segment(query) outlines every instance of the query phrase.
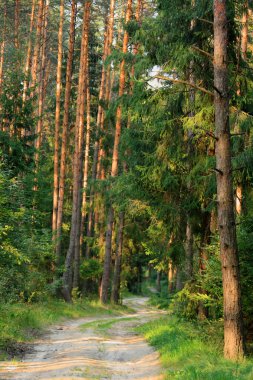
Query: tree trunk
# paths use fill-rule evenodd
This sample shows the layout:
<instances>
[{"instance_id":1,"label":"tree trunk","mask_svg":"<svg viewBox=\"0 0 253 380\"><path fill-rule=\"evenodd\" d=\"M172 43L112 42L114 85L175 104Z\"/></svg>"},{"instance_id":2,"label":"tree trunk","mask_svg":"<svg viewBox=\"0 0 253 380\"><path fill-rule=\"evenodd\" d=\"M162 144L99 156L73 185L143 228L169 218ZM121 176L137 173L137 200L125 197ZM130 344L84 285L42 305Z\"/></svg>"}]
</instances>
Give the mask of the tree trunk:
<instances>
[{"instance_id":1,"label":"tree trunk","mask_svg":"<svg viewBox=\"0 0 253 380\"><path fill-rule=\"evenodd\" d=\"M7 7L5 3L4 12L4 22L2 34L2 41L0 45L0 94L1 94L3 78L3 74L4 58L5 53L6 35L6 25Z\"/></svg>"},{"instance_id":2,"label":"tree trunk","mask_svg":"<svg viewBox=\"0 0 253 380\"><path fill-rule=\"evenodd\" d=\"M31 98L33 98L34 94L34 86L36 85L37 79L38 64L39 56L41 45L42 28L43 20L44 0L39 0L38 12L37 19L36 36L36 40L33 55L32 67L31 72L31 85L32 89Z\"/></svg>"},{"instance_id":3,"label":"tree trunk","mask_svg":"<svg viewBox=\"0 0 253 380\"><path fill-rule=\"evenodd\" d=\"M85 106L87 106L87 80L88 58L88 54L89 44L88 46L89 35L90 15L91 1L86 1L85 4L85 30L84 28L83 50L81 53L83 57L82 60L82 67L80 66L81 73L81 77L80 81L82 81L81 87L80 98L79 121L80 130L79 147L79 164L80 168L79 179L78 204L77 215L76 238L75 242L74 259L74 266L73 285L74 289L79 287L80 263L80 244L81 222L82 193L81 195L83 176L83 157L84 135L84 116ZM88 136L90 139L90 127L89 125Z\"/></svg>"},{"instance_id":4,"label":"tree trunk","mask_svg":"<svg viewBox=\"0 0 253 380\"><path fill-rule=\"evenodd\" d=\"M20 5L19 0L16 0L15 3L15 12L14 29L14 45L17 50L19 47L19 18L20 8L19 10Z\"/></svg>"},{"instance_id":5,"label":"tree trunk","mask_svg":"<svg viewBox=\"0 0 253 380\"><path fill-rule=\"evenodd\" d=\"M192 226L190 221L188 217L187 220L186 230L185 249L185 255L186 259L185 264L185 273L186 281L188 281L192 280L193 276L193 235Z\"/></svg>"},{"instance_id":6,"label":"tree trunk","mask_svg":"<svg viewBox=\"0 0 253 380\"><path fill-rule=\"evenodd\" d=\"M120 212L119 217L119 224L117 240L116 255L114 271L113 283L112 298L112 302L116 304L118 304L120 300L120 286L121 266L122 261L123 241L124 220L124 212Z\"/></svg>"},{"instance_id":7,"label":"tree trunk","mask_svg":"<svg viewBox=\"0 0 253 380\"><path fill-rule=\"evenodd\" d=\"M114 16L115 8L115 0L110 0L110 11L108 19L108 23L105 27L104 48L103 56L102 58L103 62L99 95L99 102L97 115L96 132L94 151L93 157L92 172L92 181L95 181L97 177L97 167L99 155L100 143L100 139L99 135L101 131L104 118L104 111L101 102L105 100L106 88L106 74L105 61L111 51L111 47L113 39ZM94 212L93 208L94 202L94 187L92 184L90 192L89 209L87 228L86 256L86 257L90 257L90 251L89 240L92 236L93 226L93 218ZM111 69L108 67L107 71Z\"/></svg>"},{"instance_id":8,"label":"tree trunk","mask_svg":"<svg viewBox=\"0 0 253 380\"><path fill-rule=\"evenodd\" d=\"M241 53L243 60L247 61L248 40L248 36L249 32L248 28L249 8L249 6L248 1L245 1L242 18L241 23L242 21L241 38ZM242 211L243 186L242 183L238 183L236 189L236 197L235 201L236 205L236 211L238 215L241 215ZM235 129L236 134L241 132L241 131L239 123L238 124ZM240 83L238 83L238 88L237 95L241 97L241 92ZM245 145L245 140L244 143Z\"/></svg>"},{"instance_id":9,"label":"tree trunk","mask_svg":"<svg viewBox=\"0 0 253 380\"><path fill-rule=\"evenodd\" d=\"M111 239L112 235L113 217L113 210L112 205L110 207L108 221L107 225L108 227L106 234L105 258L104 261L104 268L101 286L101 301L104 303L108 302L109 297L110 277L111 248ZM119 105L116 112L116 122L114 142L111 172L111 176L113 177L117 176L118 172L118 155L120 139L121 131L121 123L122 107L123 106ZM125 86L125 59L123 59L120 66L119 91L119 98L123 97ZM132 12L132 0L127 0L127 8L125 21L126 25L130 20ZM127 53L128 46L129 36L127 31L125 31L124 36L122 52L123 54Z\"/></svg>"},{"instance_id":10,"label":"tree trunk","mask_svg":"<svg viewBox=\"0 0 253 380\"><path fill-rule=\"evenodd\" d=\"M168 267L168 292L169 294L173 292L174 281L173 264L172 260L170 259L169 258Z\"/></svg>"},{"instance_id":11,"label":"tree trunk","mask_svg":"<svg viewBox=\"0 0 253 380\"><path fill-rule=\"evenodd\" d=\"M245 60L247 60L248 39L248 10L249 6L248 1L245 1L243 12L242 21L241 40L241 50L242 58Z\"/></svg>"},{"instance_id":12,"label":"tree trunk","mask_svg":"<svg viewBox=\"0 0 253 380\"><path fill-rule=\"evenodd\" d=\"M89 71L89 63L87 58L87 66L86 71L87 85L86 83L87 89L87 113L86 111L87 116L86 139L85 143L84 162L83 176L82 209L81 219L80 236L80 242L81 252L82 250L83 239L84 227L85 221L87 213L87 188L88 184L89 164L90 141L90 135L91 131L90 129L91 125L90 100L90 94Z\"/></svg>"},{"instance_id":13,"label":"tree trunk","mask_svg":"<svg viewBox=\"0 0 253 380\"><path fill-rule=\"evenodd\" d=\"M31 14L30 19L30 23L29 36L27 50L26 60L24 73L25 73L24 85L23 90L23 103L25 102L26 98L26 94L28 86L28 77L30 72L31 66L31 62L32 42L32 36L34 25L35 6L36 0L33 0L32 3Z\"/></svg>"},{"instance_id":14,"label":"tree trunk","mask_svg":"<svg viewBox=\"0 0 253 380\"><path fill-rule=\"evenodd\" d=\"M35 161L38 165L39 156L39 152L41 145L42 140L43 124L44 99L45 74L46 62L47 33L48 13L50 0L45 0L45 4L43 8L42 17L41 39L40 60L40 68L38 86L38 120L37 124L36 129L35 150L36 148L35 157Z\"/></svg>"},{"instance_id":15,"label":"tree trunk","mask_svg":"<svg viewBox=\"0 0 253 380\"><path fill-rule=\"evenodd\" d=\"M63 33L64 11L64 0L61 0L60 5L60 15L58 35L58 58L57 62L56 85L56 99L55 122L54 149L54 177L53 200L53 205L52 226L53 240L55 240L57 227L57 215L58 203L59 181L59 142L60 120L60 113L61 91L61 75L62 69L63 47Z\"/></svg>"},{"instance_id":16,"label":"tree trunk","mask_svg":"<svg viewBox=\"0 0 253 380\"><path fill-rule=\"evenodd\" d=\"M234 212L233 185L232 180L231 149L230 137L229 116L228 64L227 48L228 40L228 23L226 11L226 0L214 0L214 83L215 93L214 104L215 108L216 144L215 150L216 158L216 166L217 172L216 176L217 184L218 224L220 239L220 245L222 270L224 305L224 355L226 358L236 360L244 356L244 345L242 316L240 283L239 274L239 264L237 247L235 217Z\"/></svg>"},{"instance_id":17,"label":"tree trunk","mask_svg":"<svg viewBox=\"0 0 253 380\"><path fill-rule=\"evenodd\" d=\"M241 215L242 211L242 207L243 193L243 189L242 184L238 184L236 188L236 211L238 215Z\"/></svg>"},{"instance_id":18,"label":"tree trunk","mask_svg":"<svg viewBox=\"0 0 253 380\"><path fill-rule=\"evenodd\" d=\"M111 0L110 5L110 12L108 22L107 34L106 49L106 54L105 58L109 56L111 53L113 37L114 16L115 6L115 0ZM103 159L105 156L105 151L103 145L103 140L101 136L98 144L97 173L97 177L101 179L101 180L105 179L105 172L103 166ZM104 91L103 93L104 101L108 106L109 100L111 84L111 68L109 64L107 68L103 67L104 73ZM101 109L100 130L100 132L104 130L104 126L105 114L103 106Z\"/></svg>"},{"instance_id":19,"label":"tree trunk","mask_svg":"<svg viewBox=\"0 0 253 380\"><path fill-rule=\"evenodd\" d=\"M106 233L105 250L103 273L102 281L100 291L100 299L102 303L106 303L108 302L110 287L110 280L111 258L112 237L114 218L114 211L112 206L110 206L108 217Z\"/></svg>"},{"instance_id":20,"label":"tree trunk","mask_svg":"<svg viewBox=\"0 0 253 380\"><path fill-rule=\"evenodd\" d=\"M86 80L85 75L87 62L88 44L88 38L91 1L84 1L84 10L81 49L79 73L78 93L75 128L75 146L73 168L73 189L72 212L71 223L70 240L65 262L65 271L63 275L63 287L62 291L64 297L67 302L71 302L71 295L72 287L78 287L79 275L80 251L80 224L81 202L81 190L82 168L82 155L84 128L84 106L86 90ZM73 260L74 262L74 274L73 271ZM73 282L72 279L73 274L74 275Z\"/></svg>"},{"instance_id":21,"label":"tree trunk","mask_svg":"<svg viewBox=\"0 0 253 380\"><path fill-rule=\"evenodd\" d=\"M76 9L76 0L72 0L71 7L71 15L69 31L68 55L67 59L66 80L64 106L63 124L62 131L62 140L60 161L59 182L58 204L57 215L57 223L56 256L56 261L59 267L60 262L61 252L61 235L62 227L63 209L64 197L65 179L66 165L67 145L69 122L69 106L70 102L72 81L73 61L75 38L75 31Z\"/></svg>"}]
</instances>

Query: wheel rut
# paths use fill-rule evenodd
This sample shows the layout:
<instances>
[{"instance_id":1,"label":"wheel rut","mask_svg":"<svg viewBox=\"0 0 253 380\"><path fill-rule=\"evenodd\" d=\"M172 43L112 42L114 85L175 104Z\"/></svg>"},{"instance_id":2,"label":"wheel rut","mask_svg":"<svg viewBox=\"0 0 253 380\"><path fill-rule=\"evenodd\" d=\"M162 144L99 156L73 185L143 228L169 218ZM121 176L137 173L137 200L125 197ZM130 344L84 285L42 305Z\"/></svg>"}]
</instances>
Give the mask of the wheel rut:
<instances>
[{"instance_id":1,"label":"wheel rut","mask_svg":"<svg viewBox=\"0 0 253 380\"><path fill-rule=\"evenodd\" d=\"M159 360L159 356L147 343L144 339L134 331L137 326L153 319L160 317L163 312L147 306L148 297L134 297L126 300L125 304L132 308L134 312L121 316L112 317L104 316L67 321L59 325L52 326L44 336L35 343L33 352L26 355L21 362L0 362L0 380L34 380L38 379L49 380L105 379L116 380L132 379L147 380L159 380L163 379L162 371Z\"/></svg>"}]
</instances>

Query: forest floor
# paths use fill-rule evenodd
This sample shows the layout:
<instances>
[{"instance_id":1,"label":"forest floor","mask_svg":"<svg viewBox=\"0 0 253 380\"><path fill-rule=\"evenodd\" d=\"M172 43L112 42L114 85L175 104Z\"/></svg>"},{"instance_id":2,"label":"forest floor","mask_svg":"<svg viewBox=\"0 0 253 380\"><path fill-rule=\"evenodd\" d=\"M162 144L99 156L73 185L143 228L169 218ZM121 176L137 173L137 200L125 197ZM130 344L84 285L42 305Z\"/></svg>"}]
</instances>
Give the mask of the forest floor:
<instances>
[{"instance_id":1,"label":"forest floor","mask_svg":"<svg viewBox=\"0 0 253 380\"><path fill-rule=\"evenodd\" d=\"M136 333L136 328L147 322L160 318L166 312L147 306L148 297L130 297L124 303L134 311L124 315L112 317L105 315L66 321L51 327L41 339L35 342L33 351L26 354L22 361L7 361L0 363L0 380L34 380L39 379L48 380L55 379L59 380L90 379L113 379L118 380L122 379L157 380L163 379L158 353L148 345L144 338Z\"/></svg>"}]
</instances>

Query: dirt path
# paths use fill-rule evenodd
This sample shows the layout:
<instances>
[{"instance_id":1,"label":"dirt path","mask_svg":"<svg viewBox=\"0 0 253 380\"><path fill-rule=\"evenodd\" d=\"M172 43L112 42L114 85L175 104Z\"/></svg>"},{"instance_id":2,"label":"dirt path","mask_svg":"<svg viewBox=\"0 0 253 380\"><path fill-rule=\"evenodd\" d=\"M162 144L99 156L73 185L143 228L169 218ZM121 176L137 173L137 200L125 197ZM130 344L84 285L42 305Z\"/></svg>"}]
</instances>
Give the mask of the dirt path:
<instances>
[{"instance_id":1,"label":"dirt path","mask_svg":"<svg viewBox=\"0 0 253 380\"><path fill-rule=\"evenodd\" d=\"M160 312L146 305L147 298L143 297L129 298L125 303L136 311L131 314L112 318L107 316L99 316L95 318L87 318L66 322L52 327L44 338L36 343L34 352L26 355L25 359L21 362L1 362L0 367L0 380L34 380L38 379L49 380L101 379L122 380L126 379L153 380L159 380L163 378L158 355L143 339L133 331L134 327L161 316Z\"/></svg>"}]
</instances>

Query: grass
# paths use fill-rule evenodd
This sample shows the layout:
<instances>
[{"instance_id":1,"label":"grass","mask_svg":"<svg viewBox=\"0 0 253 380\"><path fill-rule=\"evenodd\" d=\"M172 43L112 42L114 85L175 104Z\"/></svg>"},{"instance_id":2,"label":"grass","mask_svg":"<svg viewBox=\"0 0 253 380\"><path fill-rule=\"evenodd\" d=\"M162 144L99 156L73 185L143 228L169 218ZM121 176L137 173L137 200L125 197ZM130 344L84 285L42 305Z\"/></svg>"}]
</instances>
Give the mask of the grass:
<instances>
[{"instance_id":1,"label":"grass","mask_svg":"<svg viewBox=\"0 0 253 380\"><path fill-rule=\"evenodd\" d=\"M195 323L180 320L173 316L167 316L158 320L152 321L137 328L138 332L143 334L152 346L160 352L162 364L165 370L165 379L190 380L253 380L253 360L247 359L239 363L231 362L222 358L222 326L220 322L215 322Z\"/></svg>"},{"instance_id":2,"label":"grass","mask_svg":"<svg viewBox=\"0 0 253 380\"><path fill-rule=\"evenodd\" d=\"M132 321L137 319L139 318L133 317L126 317L119 319L120 318L109 319L106 321L94 321L83 324L81 327L83 329L93 328L100 331L101 332L105 333L116 323L121 322L125 322Z\"/></svg>"},{"instance_id":3,"label":"grass","mask_svg":"<svg viewBox=\"0 0 253 380\"><path fill-rule=\"evenodd\" d=\"M11 355L18 353L17 347L28 342L32 342L37 335L50 325L66 319L102 315L110 315L112 316L126 314L127 308L122 306L102 305L97 301L79 301L73 304L68 304L61 300L52 300L42 303L26 304L22 303L16 304L0 304L0 351L1 359L8 357L7 353Z\"/></svg>"}]
</instances>

